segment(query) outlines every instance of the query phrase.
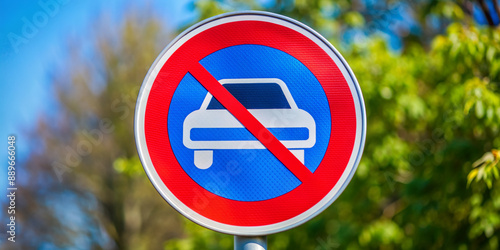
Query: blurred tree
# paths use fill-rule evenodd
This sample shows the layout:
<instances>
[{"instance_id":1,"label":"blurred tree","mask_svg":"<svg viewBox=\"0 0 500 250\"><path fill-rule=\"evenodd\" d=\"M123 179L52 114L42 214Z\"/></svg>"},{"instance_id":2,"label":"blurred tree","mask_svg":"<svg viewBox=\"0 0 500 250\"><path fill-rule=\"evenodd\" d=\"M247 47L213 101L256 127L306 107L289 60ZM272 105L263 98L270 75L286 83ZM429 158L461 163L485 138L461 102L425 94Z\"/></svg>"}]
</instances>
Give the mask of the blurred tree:
<instances>
[{"instance_id":1,"label":"blurred tree","mask_svg":"<svg viewBox=\"0 0 500 250\"><path fill-rule=\"evenodd\" d=\"M40 118L37 129L31 135L36 145L26 165L23 184L19 191L19 204L17 212L19 227L19 235L15 246L21 249L47 249L75 247L79 249L154 249L162 246L164 241L182 235L181 221L177 214L157 193L146 177L137 157L133 132L133 122L135 102L142 80L154 59L170 39L161 24L149 13L129 14L116 32L111 23L100 20L93 46L78 42L70 48L70 55L65 66L54 71L51 78L58 104L49 116Z\"/></svg>"}]
</instances>

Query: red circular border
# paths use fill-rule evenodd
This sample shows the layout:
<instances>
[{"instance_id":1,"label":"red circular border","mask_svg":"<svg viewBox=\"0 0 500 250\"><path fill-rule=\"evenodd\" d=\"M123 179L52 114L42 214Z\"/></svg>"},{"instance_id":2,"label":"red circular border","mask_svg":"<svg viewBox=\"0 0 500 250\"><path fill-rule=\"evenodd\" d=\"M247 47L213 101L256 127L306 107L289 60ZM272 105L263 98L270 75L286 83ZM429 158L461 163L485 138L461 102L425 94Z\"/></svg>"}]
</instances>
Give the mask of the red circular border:
<instances>
[{"instance_id":1,"label":"red circular border","mask_svg":"<svg viewBox=\"0 0 500 250\"><path fill-rule=\"evenodd\" d=\"M145 138L151 161L158 175L174 196L195 212L207 218L220 223L236 226L261 226L275 224L292 218L308 210L324 198L335 186L348 164L354 145L356 133L356 114L354 102L350 89L340 70L330 56L314 42L302 34L294 30L277 24L261 21L236 21L221 24L206 30L192 37L178 48L165 63L155 79L148 98L144 120ZM262 45L278 49L291 55L303 63L315 75L325 91L330 107L332 120L330 141L324 157L314 174L314 178L283 195L269 200L250 202L230 200L210 193L191 179L178 163L170 145L167 128L167 118L171 99L178 85L193 64L214 52L227 47L244 44L253 44Z\"/></svg>"}]
</instances>

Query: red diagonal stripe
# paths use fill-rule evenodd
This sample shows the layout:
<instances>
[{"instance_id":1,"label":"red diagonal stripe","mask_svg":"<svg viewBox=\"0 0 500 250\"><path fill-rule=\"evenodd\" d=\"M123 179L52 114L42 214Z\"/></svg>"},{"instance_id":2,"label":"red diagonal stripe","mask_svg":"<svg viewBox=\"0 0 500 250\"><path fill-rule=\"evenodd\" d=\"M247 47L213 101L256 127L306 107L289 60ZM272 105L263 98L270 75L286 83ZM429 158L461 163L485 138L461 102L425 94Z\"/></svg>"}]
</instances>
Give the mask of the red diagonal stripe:
<instances>
[{"instance_id":1,"label":"red diagonal stripe","mask_svg":"<svg viewBox=\"0 0 500 250\"><path fill-rule=\"evenodd\" d=\"M194 63L189 71L228 111L246 128L281 162L303 183L308 179L312 177L312 174L307 167L303 164L266 128L227 90L199 63Z\"/></svg>"}]
</instances>

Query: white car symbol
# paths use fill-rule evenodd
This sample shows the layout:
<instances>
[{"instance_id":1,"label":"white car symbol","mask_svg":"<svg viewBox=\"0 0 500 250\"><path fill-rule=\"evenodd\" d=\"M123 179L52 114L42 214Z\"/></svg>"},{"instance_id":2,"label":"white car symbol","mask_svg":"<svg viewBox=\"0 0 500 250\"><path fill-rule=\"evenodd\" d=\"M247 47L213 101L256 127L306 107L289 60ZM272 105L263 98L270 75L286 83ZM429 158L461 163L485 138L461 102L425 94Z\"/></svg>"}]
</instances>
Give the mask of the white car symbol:
<instances>
[{"instance_id":1,"label":"white car symbol","mask_svg":"<svg viewBox=\"0 0 500 250\"><path fill-rule=\"evenodd\" d=\"M287 86L282 80L275 78L253 78L249 79L224 79L219 81L235 98L243 104L254 117L268 129L287 148L304 164L304 149L313 147L316 141L316 125L312 116L307 112L298 108ZM213 150L220 149L265 149L262 143L250 134L243 125L208 92L203 102L200 109L192 112L184 119L183 130L183 144L190 149L194 149L194 165L200 169L207 169L213 164Z\"/></svg>"}]
</instances>

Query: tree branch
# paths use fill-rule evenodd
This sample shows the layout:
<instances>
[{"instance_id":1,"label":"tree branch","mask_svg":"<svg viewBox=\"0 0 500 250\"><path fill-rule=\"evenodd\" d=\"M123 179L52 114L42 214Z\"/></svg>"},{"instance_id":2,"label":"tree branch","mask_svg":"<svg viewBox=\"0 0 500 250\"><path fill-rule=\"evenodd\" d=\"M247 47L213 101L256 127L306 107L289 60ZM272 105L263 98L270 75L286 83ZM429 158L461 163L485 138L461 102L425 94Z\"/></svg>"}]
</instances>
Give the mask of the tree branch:
<instances>
[{"instance_id":1,"label":"tree branch","mask_svg":"<svg viewBox=\"0 0 500 250\"><path fill-rule=\"evenodd\" d=\"M489 12L489 9L484 0L478 0L478 2L488 22L489 26L493 27L495 26L492 18Z\"/></svg>"},{"instance_id":2,"label":"tree branch","mask_svg":"<svg viewBox=\"0 0 500 250\"><path fill-rule=\"evenodd\" d=\"M498 0L492 0L494 8L495 11L498 19L500 20L500 8L498 2ZM500 22L499 23L500 25Z\"/></svg>"}]
</instances>

